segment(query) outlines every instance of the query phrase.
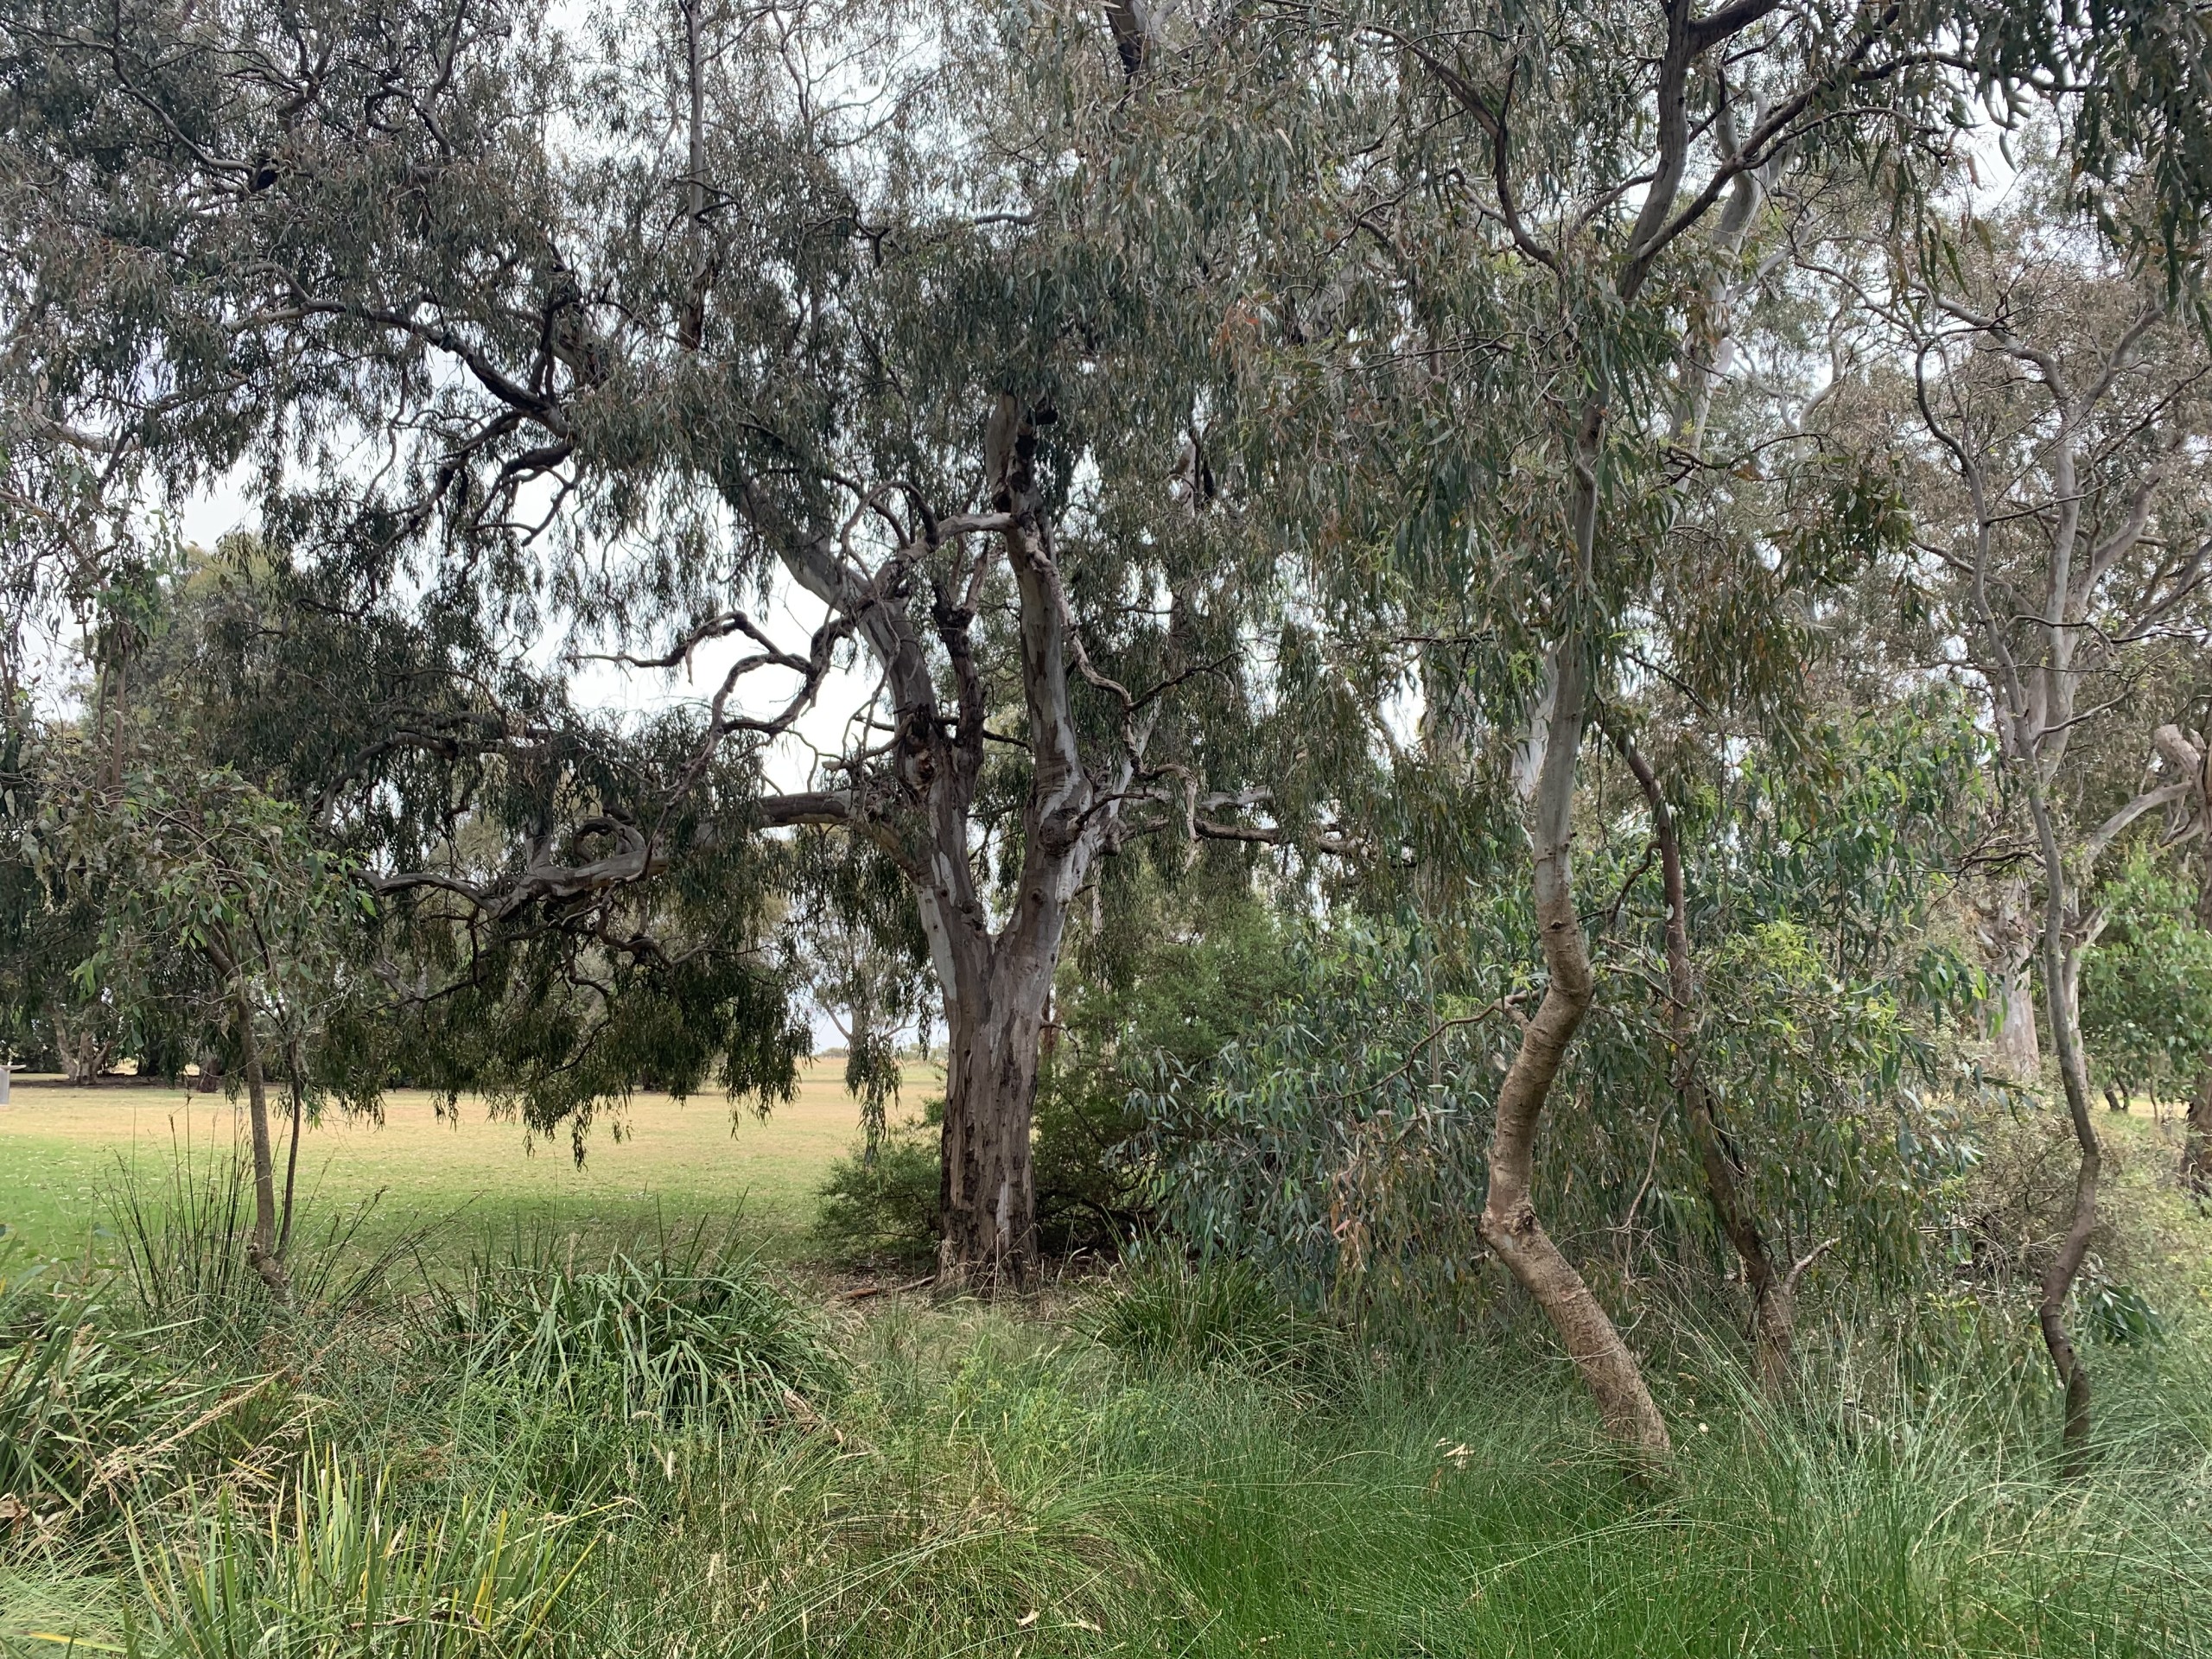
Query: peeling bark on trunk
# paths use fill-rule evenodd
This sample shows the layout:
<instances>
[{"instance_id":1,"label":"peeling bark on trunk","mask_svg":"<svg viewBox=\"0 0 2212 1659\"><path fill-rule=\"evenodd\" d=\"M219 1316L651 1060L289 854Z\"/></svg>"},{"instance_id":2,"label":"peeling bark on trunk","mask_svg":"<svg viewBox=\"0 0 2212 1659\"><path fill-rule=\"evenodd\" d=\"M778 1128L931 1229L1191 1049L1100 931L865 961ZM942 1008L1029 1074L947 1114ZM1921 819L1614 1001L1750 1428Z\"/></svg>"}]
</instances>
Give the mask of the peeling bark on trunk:
<instances>
[{"instance_id":1,"label":"peeling bark on trunk","mask_svg":"<svg viewBox=\"0 0 2212 1659\"><path fill-rule=\"evenodd\" d=\"M1994 1068L2016 1082L2032 1083L2041 1073L2041 1057L2037 1023L2032 965L2037 953L2041 924L2032 910L2025 881L2015 877L2003 885L1993 905L1980 912L1977 931L1995 991L1985 1005L1985 1017Z\"/></svg>"},{"instance_id":2,"label":"peeling bark on trunk","mask_svg":"<svg viewBox=\"0 0 2212 1659\"><path fill-rule=\"evenodd\" d=\"M1656 777L1623 731L1607 730L1647 798L1660 856L1667 909L1665 932L1669 980L1669 1077L1682 1108L1715 1217L1737 1253L1752 1301L1752 1332L1761 1386L1771 1395L1784 1390L1792 1376L1794 1344L1794 1286L1776 1267L1759 1223L1741 1188L1742 1174L1695 1064L1696 988L1687 931L1686 887L1677 830Z\"/></svg>"},{"instance_id":3,"label":"peeling bark on trunk","mask_svg":"<svg viewBox=\"0 0 2212 1659\"><path fill-rule=\"evenodd\" d=\"M1528 785L1535 912L1549 982L1499 1090L1490 1160L1488 1194L1479 1224L1480 1235L1542 1309L1595 1397L1608 1433L1643 1462L1656 1463L1670 1452L1669 1433L1635 1359L1607 1313L1541 1225L1532 1201L1535 1146L1545 1102L1576 1031L1593 1000L1594 982L1571 884L1572 809L1587 688L1578 644L1571 642L1554 652L1548 704L1532 721Z\"/></svg>"},{"instance_id":4,"label":"peeling bark on trunk","mask_svg":"<svg viewBox=\"0 0 2212 1659\"><path fill-rule=\"evenodd\" d=\"M2033 979L2027 957L2022 957L2001 970L1999 978L1999 998L2002 1020L1993 1037L1994 1051L1999 1065L2016 1081L2031 1082L2040 1074L2042 1063L2037 1019Z\"/></svg>"},{"instance_id":5,"label":"peeling bark on trunk","mask_svg":"<svg viewBox=\"0 0 2212 1659\"><path fill-rule=\"evenodd\" d=\"M977 884L972 812L984 757L985 693L970 633L988 565L980 554L969 569L965 592L937 590L931 620L950 669L956 707L947 711L918 632L906 608L886 602L880 586L843 559L829 534L799 537L750 495L742 503L786 547L785 563L803 585L852 621L880 664L897 718L894 769L881 799L832 792L789 798L790 822L839 822L876 840L912 881L944 1000L948 1039L948 1086L942 1138L940 1281L948 1287L989 1290L1027 1281L1035 1255L1034 1193L1030 1141L1039 1041L1070 906L1117 825L1119 799L1141 756L1145 730L1126 723L1117 768L1096 779L1087 766L1071 699L1071 664L1134 709L1127 692L1092 673L1075 635L1033 467L1037 442L1029 411L1008 394L994 406L983 443L994 517L964 533L991 536L1001 549L1018 594L1020 664L1031 771L1018 878L995 918Z\"/></svg>"},{"instance_id":6,"label":"peeling bark on trunk","mask_svg":"<svg viewBox=\"0 0 2212 1659\"><path fill-rule=\"evenodd\" d=\"M1050 968L1027 963L990 975L983 986L947 994L948 1084L942 1136L940 1280L981 1289L1027 1284L1035 1262L1035 1198L1031 1142L1033 1102L1044 1007L1051 981Z\"/></svg>"}]
</instances>

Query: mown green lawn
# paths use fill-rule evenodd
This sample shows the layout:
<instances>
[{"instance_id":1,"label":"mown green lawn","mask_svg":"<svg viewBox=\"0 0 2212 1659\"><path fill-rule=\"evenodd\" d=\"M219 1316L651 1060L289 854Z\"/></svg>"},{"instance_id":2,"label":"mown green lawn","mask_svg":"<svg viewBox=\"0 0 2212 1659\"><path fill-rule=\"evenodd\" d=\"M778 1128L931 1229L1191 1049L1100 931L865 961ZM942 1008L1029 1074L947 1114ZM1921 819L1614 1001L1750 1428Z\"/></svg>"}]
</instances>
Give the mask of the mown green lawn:
<instances>
[{"instance_id":1,"label":"mown green lawn","mask_svg":"<svg viewBox=\"0 0 2212 1659\"><path fill-rule=\"evenodd\" d=\"M821 1180L858 1138L858 1105L842 1089L842 1062L825 1059L806 1068L797 1097L763 1119L712 1094L684 1102L645 1093L593 1128L580 1166L566 1135L533 1140L518 1121L493 1118L483 1102L463 1098L457 1115L441 1119L430 1094L406 1090L387 1096L382 1122L330 1116L302 1138L298 1180L308 1212L326 1218L374 1199L365 1236L383 1238L409 1227L473 1239L520 1226L594 1232L632 1230L666 1220L742 1223L747 1236L771 1251L788 1247L811 1220ZM157 1184L179 1151L227 1157L244 1112L220 1095L190 1094L168 1085L116 1082L92 1090L72 1089L55 1078L16 1077L10 1105L0 1109L0 1220L22 1249L45 1258L99 1254L105 1201L130 1165ZM943 1086L937 1067L912 1065L903 1094L908 1109Z\"/></svg>"}]
</instances>

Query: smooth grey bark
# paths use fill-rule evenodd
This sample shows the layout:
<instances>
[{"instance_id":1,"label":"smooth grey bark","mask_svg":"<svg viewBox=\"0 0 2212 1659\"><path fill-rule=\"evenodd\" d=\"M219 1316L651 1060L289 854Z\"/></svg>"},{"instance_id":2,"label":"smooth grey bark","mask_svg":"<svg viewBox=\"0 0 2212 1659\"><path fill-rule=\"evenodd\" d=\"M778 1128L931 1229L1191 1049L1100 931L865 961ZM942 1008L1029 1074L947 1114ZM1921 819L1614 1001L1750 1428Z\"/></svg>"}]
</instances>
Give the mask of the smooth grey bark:
<instances>
[{"instance_id":1,"label":"smooth grey bark","mask_svg":"<svg viewBox=\"0 0 2212 1659\"><path fill-rule=\"evenodd\" d=\"M1981 930L1996 992L1990 1007L1992 1050L1997 1066L2015 1082L2030 1083L2040 1076L2042 1063L2032 969L2040 929L2024 881L2016 879L2006 883Z\"/></svg>"},{"instance_id":2,"label":"smooth grey bark","mask_svg":"<svg viewBox=\"0 0 2212 1659\"><path fill-rule=\"evenodd\" d=\"M897 733L892 790L874 798L865 785L765 803L766 822L838 823L870 837L899 863L912 883L944 998L949 1049L940 1191L939 1282L984 1291L1025 1283L1033 1269L1036 1247L1031 1135L1040 1037L1071 903L1118 829L1149 727L1125 717L1120 753L1109 760L1087 757L1072 715L1071 677L1078 672L1134 715L1135 698L1090 667L1077 638L1032 465L1036 440L1028 413L1011 394L999 397L983 443L992 510L936 524L938 542L966 537L980 544L964 594L938 593L931 620L950 668L955 707L947 710L912 618L842 556L829 535L795 536L754 497L746 504L783 548L792 575L853 625L880 665ZM1031 783L1022 817L1022 863L1002 916L994 916L975 880L972 810L983 763L984 693L969 635L994 543L1014 575Z\"/></svg>"},{"instance_id":3,"label":"smooth grey bark","mask_svg":"<svg viewBox=\"0 0 2212 1659\"><path fill-rule=\"evenodd\" d=\"M1612 412L1610 397L1600 391L1584 401L1571 439L1568 521L1576 556L1572 590L1554 596L1568 614L1554 632L1547 697L1531 714L1523 798L1532 849L1532 890L1550 982L1501 1086L1483 1235L1545 1311L1597 1398L1610 1433L1647 1460L1665 1457L1668 1431L1626 1342L1537 1220L1530 1192L1535 1142L1551 1086L1595 992L1586 941L1573 904L1570 859L1576 770L1595 652L1571 613L1592 585L1602 470ZM1761 111L1747 133L1724 135L1720 161L1700 189L1683 190L1695 132L1689 107L1691 87L1717 79L1736 39L1771 10L1762 3L1723 8L1699 18L1689 3L1668 4L1652 101L1656 141L1641 203L1618 252L1595 253L1574 226L1548 246L1522 216L1513 175L1513 81L1488 91L1455 67L1449 43L1370 21L1359 26L1382 35L1426 70L1475 126L1484 143L1470 151L1468 172L1487 175L1497 195L1492 214L1521 256L1558 278L1563 295L1580 287L1582 262L1600 257L1619 308L1634 308L1658 259L1686 233L1715 217L1714 238L1725 251L1738 248L1776 166L1823 92L1854 79L1896 14L1872 19L1868 32L1792 93ZM1694 328L1675 412L1678 423L1695 429L1713 392L1713 362L1700 362ZM1599 383L1604 373L1594 361L1583 365Z\"/></svg>"}]
</instances>

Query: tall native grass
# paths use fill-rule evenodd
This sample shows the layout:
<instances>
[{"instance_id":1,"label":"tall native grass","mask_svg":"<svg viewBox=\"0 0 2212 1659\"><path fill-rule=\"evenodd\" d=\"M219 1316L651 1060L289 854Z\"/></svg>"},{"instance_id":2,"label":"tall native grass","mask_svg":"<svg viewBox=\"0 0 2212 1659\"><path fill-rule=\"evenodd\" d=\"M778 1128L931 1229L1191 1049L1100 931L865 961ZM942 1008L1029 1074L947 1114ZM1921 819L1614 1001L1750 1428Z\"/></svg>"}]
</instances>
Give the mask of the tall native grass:
<instances>
[{"instance_id":1,"label":"tall native grass","mask_svg":"<svg viewBox=\"0 0 2212 1659\"><path fill-rule=\"evenodd\" d=\"M150 1177L133 1160L118 1158L100 1198L106 1231L115 1243L117 1276L149 1325L219 1328L235 1340L256 1337L280 1312L245 1255L253 1225L253 1173L250 1152L241 1138L202 1149L180 1136L157 1175ZM422 1237L419 1230L406 1231L372 1249L365 1236L382 1198L378 1193L354 1205L321 1213L311 1196L299 1204L286 1257L295 1312L343 1313L372 1299Z\"/></svg>"},{"instance_id":2,"label":"tall native grass","mask_svg":"<svg viewBox=\"0 0 2212 1659\"><path fill-rule=\"evenodd\" d=\"M462 1495L441 1511L411 1517L395 1503L385 1475L331 1456L301 1470L271 1514L251 1516L226 1488L149 1539L133 1529L131 1562L143 1594L126 1617L122 1645L127 1652L173 1659L332 1659L368 1652L398 1659L499 1659L543 1649L575 1614L569 1605L595 1535L594 1517L520 1516L474 1495Z\"/></svg>"},{"instance_id":3,"label":"tall native grass","mask_svg":"<svg viewBox=\"0 0 2212 1659\"><path fill-rule=\"evenodd\" d=\"M128 1485L114 1512L66 1531L15 1529L0 1545L0 1648L52 1654L55 1639L150 1656L428 1655L1020 1656L1580 1656L2194 1655L2212 1627L2212 1344L2183 1320L2160 1344L2094 1342L2103 1400L2094 1472L2069 1484L2050 1467L2048 1388L2015 1332L1935 1308L1914 1325L1891 1309L1808 1320L1799 1392L1772 1401L1748 1380L1736 1341L1675 1310L1681 1337L1652 1357L1680 1446L1667 1480L1642 1487L1623 1478L1562 1360L1519 1328L1408 1351L1285 1313L1243 1269L1192 1267L1165 1255L1038 1309L879 1298L831 1313L734 1251L670 1249L591 1256L533 1244L481 1254L442 1288L361 1300L298 1366L291 1436L169 1464Z\"/></svg>"},{"instance_id":4,"label":"tall native grass","mask_svg":"<svg viewBox=\"0 0 2212 1659\"><path fill-rule=\"evenodd\" d=\"M571 1403L596 1389L613 1389L625 1419L640 1414L663 1423L746 1423L793 1411L806 1418L843 1386L844 1369L817 1316L753 1255L714 1241L701 1229L639 1252L614 1248L594 1264L576 1268L576 1239L518 1236L503 1250L482 1249L470 1254L454 1283L427 1279L435 1325L497 1386L530 1400L556 1396Z\"/></svg>"}]
</instances>

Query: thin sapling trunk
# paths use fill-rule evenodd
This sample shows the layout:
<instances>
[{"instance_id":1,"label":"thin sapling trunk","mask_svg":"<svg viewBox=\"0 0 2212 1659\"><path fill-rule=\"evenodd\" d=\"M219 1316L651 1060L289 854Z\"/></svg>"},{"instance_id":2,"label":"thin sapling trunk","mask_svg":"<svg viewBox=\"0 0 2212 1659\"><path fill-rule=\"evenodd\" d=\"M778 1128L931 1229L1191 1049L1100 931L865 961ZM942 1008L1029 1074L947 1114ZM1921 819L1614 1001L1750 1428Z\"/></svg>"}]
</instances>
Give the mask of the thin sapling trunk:
<instances>
[{"instance_id":1,"label":"thin sapling trunk","mask_svg":"<svg viewBox=\"0 0 2212 1659\"><path fill-rule=\"evenodd\" d=\"M1696 988L1687 931L1686 886L1676 827L1655 773L1623 731L1610 724L1605 728L1645 794L1660 858L1667 911L1665 938L1669 985L1669 1077L1683 1111L1715 1217L1738 1255L1752 1302L1752 1330L1758 1371L1763 1387L1770 1393L1782 1392L1791 1378L1794 1343L1794 1287L1789 1278L1777 1270L1764 1235L1742 1185L1742 1174L1695 1062Z\"/></svg>"},{"instance_id":2,"label":"thin sapling trunk","mask_svg":"<svg viewBox=\"0 0 2212 1659\"><path fill-rule=\"evenodd\" d=\"M264 1069L250 1000L242 989L234 996L234 1010L248 1104L254 1179L255 1220L246 1252L248 1262L278 1303L289 1300L289 1281L283 1262L280 1226L288 1226L290 1180L289 1169L286 1187L286 1216L280 1221Z\"/></svg>"},{"instance_id":3,"label":"thin sapling trunk","mask_svg":"<svg viewBox=\"0 0 2212 1659\"><path fill-rule=\"evenodd\" d=\"M2063 1466L2070 1478L2085 1472L2091 1423L2091 1387L2087 1370L2064 1324L2065 1306L2079 1274L2095 1224L2102 1151L2093 1118L2089 1084L2073 999L2067 994L2070 978L2064 935L2067 913L2065 872L2045 794L2031 766L2028 796L2045 869L2047 888L2043 944L2046 1008L2079 1159L2072 1211L2066 1233L2042 1281L2037 1319L2064 1395Z\"/></svg>"}]
</instances>

